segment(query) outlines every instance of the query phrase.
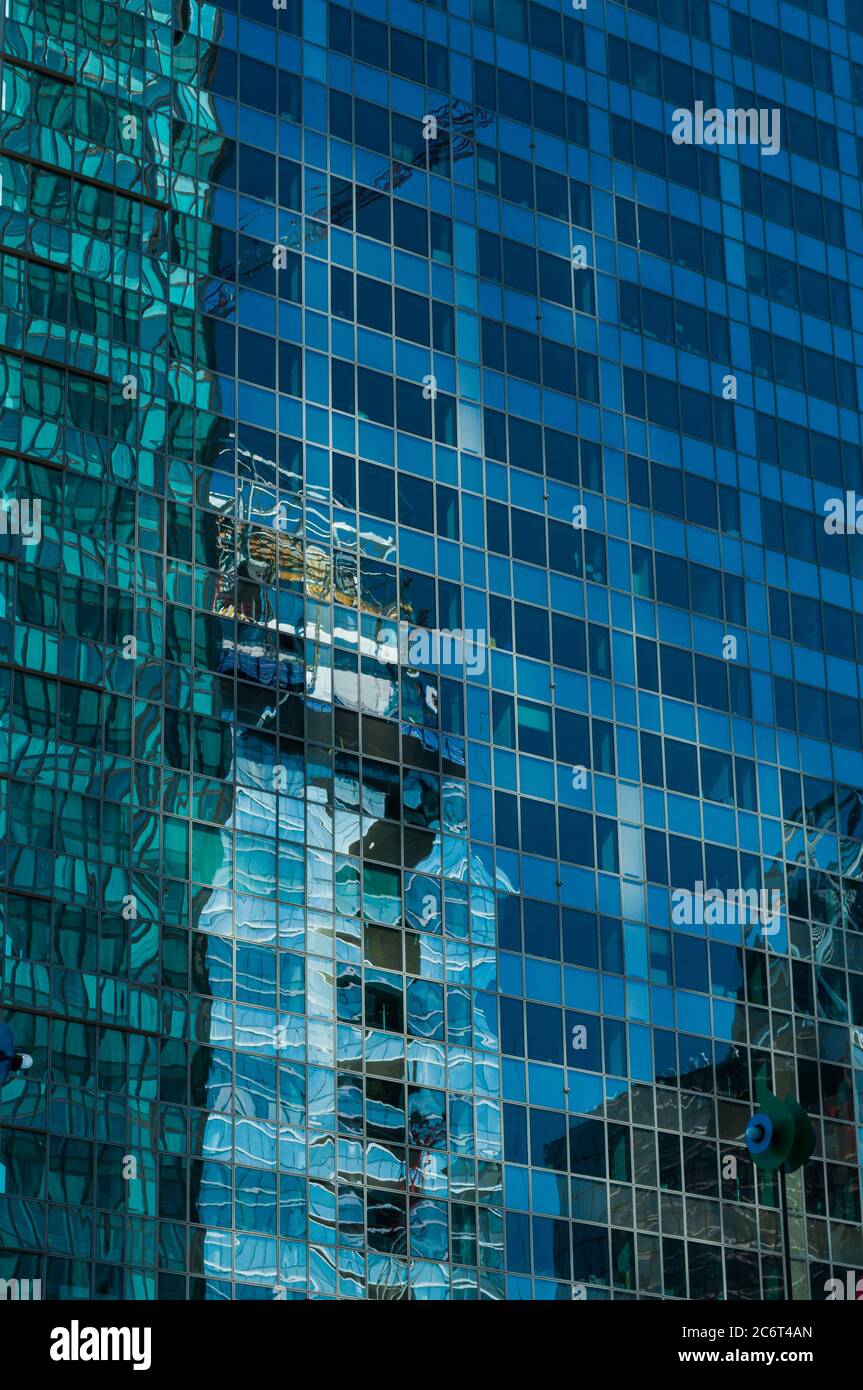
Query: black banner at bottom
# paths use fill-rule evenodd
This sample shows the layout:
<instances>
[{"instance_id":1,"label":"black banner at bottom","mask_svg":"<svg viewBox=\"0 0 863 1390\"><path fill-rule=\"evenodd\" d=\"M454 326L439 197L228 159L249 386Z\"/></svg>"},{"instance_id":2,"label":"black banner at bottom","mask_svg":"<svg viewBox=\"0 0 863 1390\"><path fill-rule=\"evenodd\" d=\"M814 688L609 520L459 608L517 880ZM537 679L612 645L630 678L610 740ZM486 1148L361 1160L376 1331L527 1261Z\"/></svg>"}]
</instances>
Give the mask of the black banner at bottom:
<instances>
[{"instance_id":1,"label":"black banner at bottom","mask_svg":"<svg viewBox=\"0 0 863 1390\"><path fill-rule=\"evenodd\" d=\"M10 1372L18 1352L27 1351L22 1367L61 1385L67 1376L99 1376L106 1370L140 1375L194 1375L211 1372L225 1380L234 1371L256 1378L272 1370L293 1376L311 1348L305 1339L332 1335L332 1328L348 1320L361 1336L374 1335L374 1343L323 1343L334 1370L340 1364L340 1345L358 1370L365 1358L356 1359L359 1345L376 1348L367 1369L386 1365L387 1337L441 1337L451 1332L458 1339L452 1346L451 1372L461 1378L476 1357L478 1369L497 1353L510 1352L508 1334L513 1333L516 1348L599 1358L607 1376L627 1372L698 1372L705 1367L757 1367L767 1372L802 1367L822 1373L846 1370L856 1363L863 1333L863 1303L689 1303L676 1301L574 1301L571 1303L412 1304L412 1314L379 1303L315 1300L306 1302L91 1302L0 1300L0 1346L4 1347L5 1384L21 1379L20 1371ZM443 1375L448 1358L433 1355ZM580 1379L587 1366L575 1364L572 1372ZM561 1338L557 1343L532 1339Z\"/></svg>"}]
</instances>

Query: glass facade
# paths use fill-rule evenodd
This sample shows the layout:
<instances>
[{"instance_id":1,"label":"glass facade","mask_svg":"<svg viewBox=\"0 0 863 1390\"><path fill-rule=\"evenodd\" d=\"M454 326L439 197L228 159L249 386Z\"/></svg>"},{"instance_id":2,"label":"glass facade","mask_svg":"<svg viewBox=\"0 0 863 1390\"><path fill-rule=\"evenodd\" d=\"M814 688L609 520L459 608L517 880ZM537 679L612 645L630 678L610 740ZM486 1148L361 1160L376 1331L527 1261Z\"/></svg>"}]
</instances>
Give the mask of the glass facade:
<instances>
[{"instance_id":1,"label":"glass facade","mask_svg":"<svg viewBox=\"0 0 863 1390\"><path fill-rule=\"evenodd\" d=\"M353 0L4 0L0 109L0 749L2 1010L35 1065L0 1095L0 1280L38 1280L49 1299L781 1299L786 1294L778 1180L754 1168L742 1140L759 1083L799 1096L818 1132L814 1158L787 1182L793 1294L823 1299L827 1279L863 1274L860 1185L863 1132L863 545L860 393L863 389L863 0Z\"/></svg>"}]
</instances>

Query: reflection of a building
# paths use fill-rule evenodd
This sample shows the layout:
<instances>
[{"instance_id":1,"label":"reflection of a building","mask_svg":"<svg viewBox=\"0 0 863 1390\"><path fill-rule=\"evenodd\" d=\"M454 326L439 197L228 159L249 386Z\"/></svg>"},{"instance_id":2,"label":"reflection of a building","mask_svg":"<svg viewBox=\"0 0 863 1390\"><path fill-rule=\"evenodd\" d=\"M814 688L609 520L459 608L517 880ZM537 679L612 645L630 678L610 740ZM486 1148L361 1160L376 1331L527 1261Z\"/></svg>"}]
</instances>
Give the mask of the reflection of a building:
<instances>
[{"instance_id":1,"label":"reflection of a building","mask_svg":"<svg viewBox=\"0 0 863 1390\"><path fill-rule=\"evenodd\" d=\"M846 1151L852 1157L853 1099L851 1069L837 1066L817 1047L815 1019L797 1016L797 1062L791 1043L792 1013L770 1015L767 1000L790 997L791 959L761 951L736 950L738 979L729 1037L722 1039L654 1030L655 1083L646 1085L608 1079L606 1104L561 1118L558 1135L534 1147L531 1162L554 1173L560 1210L573 1218L552 1223L550 1264L559 1280L572 1279L582 1290L614 1288L614 1297L653 1297L782 1300L786 1297L778 1179L754 1167L742 1137L761 1082L781 1095L793 1090L812 1114L843 1120L847 1126ZM860 1266L862 1254L858 1189L854 1168L814 1160L787 1180L795 1280L804 1254L808 1256L810 1289L819 1289L836 1269ZM837 1158L838 1133L826 1158ZM570 1072L570 1087L579 1094L575 1074Z\"/></svg>"},{"instance_id":2,"label":"reflection of a building","mask_svg":"<svg viewBox=\"0 0 863 1390\"><path fill-rule=\"evenodd\" d=\"M701 1296L722 1297L721 1278L722 1209L727 1223L733 1210L739 1217L739 1244L749 1246L726 1258L726 1269L733 1270L735 1258L749 1263L750 1293L740 1287L733 1296L762 1296L750 1291L758 1282L758 1240L755 1213L755 1171L743 1146L743 1129L751 1109L742 1103L749 1091L746 1049L739 1042L679 1037L679 1064L657 1068L653 1087L608 1079L606 1104L562 1118L561 1133L532 1154L532 1163L555 1172L561 1212L571 1211L572 1221L554 1221L550 1241L550 1271L584 1291L613 1285L615 1297L687 1297L684 1245L691 1263L698 1260L703 1241L714 1241L714 1275L719 1273L719 1287L701 1290ZM771 1276L781 1286L781 1259L766 1255L766 1281ZM721 1172L716 1159L733 1152L736 1162ZM718 1101L720 1135L715 1131L714 1100ZM745 1011L740 1007L741 1029L745 1037Z\"/></svg>"},{"instance_id":3,"label":"reflection of a building","mask_svg":"<svg viewBox=\"0 0 863 1390\"><path fill-rule=\"evenodd\" d=\"M398 610L363 595L356 555L213 511L204 529L206 564L216 576L206 658L216 684L212 715L233 722L223 778L237 785L223 831L257 839L257 878L232 880L229 843L194 902L201 978L217 1000L211 1006L208 1064L193 1068L193 1105L205 1114L192 1183L191 1221L201 1224L200 1272L212 1281L230 1280L232 1241L235 1279L299 1294L306 1286L305 1250L294 1240L224 1230L230 1205L228 1162L261 1171L260 1199L266 1208L271 1180L309 1179L310 1211L322 1212L321 1243L313 1253L312 1288L326 1292L335 1274L319 1264L338 1227L350 1293L360 1292L367 1228L370 1296L399 1297L406 1291L409 1219L423 1219L425 1244L438 1252L433 1278L439 1281L448 1253L445 1216L433 1202L417 1212L417 1204L449 1194L454 1167L447 1151L472 1153L472 1129L452 1133L453 1115L477 1111L477 1155L500 1158L494 1099L499 1094L495 1062L484 1097L446 1095L455 1053L465 1057L455 1089L471 1092L470 1061L478 1037L496 1049L494 1013L471 986L470 958L494 970L494 886L484 863L467 849L463 741L439 730L436 675L399 663ZM271 950L306 946L308 977L290 1008L236 1010L234 1040L223 998L231 983L224 946L232 937ZM340 1133L359 1143L356 1179L337 1188L332 1162L318 1182L311 1171L317 1140L314 1085L334 1087ZM447 984L448 1031L428 1025L428 1037L406 1036L402 971L419 998L423 981L443 980L445 922L447 962L463 959L464 983ZM339 616L354 613L357 627L338 662ZM229 1060L218 1051L235 1044L234 1119L230 1119ZM361 1002L332 1014L333 988L348 982L344 997ZM279 1086L286 1078L296 1104L285 1108ZM367 548L387 549L387 536L373 536ZM306 1062L313 1063L307 1093L300 1080ZM259 515L263 504L251 489L251 504ZM342 947L333 959L333 933Z\"/></svg>"}]
</instances>

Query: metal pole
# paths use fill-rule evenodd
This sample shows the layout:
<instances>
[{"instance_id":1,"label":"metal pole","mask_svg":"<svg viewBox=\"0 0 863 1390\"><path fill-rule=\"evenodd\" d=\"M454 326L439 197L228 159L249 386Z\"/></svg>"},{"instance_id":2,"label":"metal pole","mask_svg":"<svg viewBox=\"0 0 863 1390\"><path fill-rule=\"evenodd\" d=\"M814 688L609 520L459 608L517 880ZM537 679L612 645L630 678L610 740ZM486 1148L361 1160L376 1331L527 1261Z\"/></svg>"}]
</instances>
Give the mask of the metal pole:
<instances>
[{"instance_id":1,"label":"metal pole","mask_svg":"<svg viewBox=\"0 0 863 1390\"><path fill-rule=\"evenodd\" d=\"M778 1169L779 1179L779 1191L783 1238L784 1269L787 1301L793 1301L792 1273L789 1228L786 1177L785 1169L781 1167Z\"/></svg>"}]
</instances>

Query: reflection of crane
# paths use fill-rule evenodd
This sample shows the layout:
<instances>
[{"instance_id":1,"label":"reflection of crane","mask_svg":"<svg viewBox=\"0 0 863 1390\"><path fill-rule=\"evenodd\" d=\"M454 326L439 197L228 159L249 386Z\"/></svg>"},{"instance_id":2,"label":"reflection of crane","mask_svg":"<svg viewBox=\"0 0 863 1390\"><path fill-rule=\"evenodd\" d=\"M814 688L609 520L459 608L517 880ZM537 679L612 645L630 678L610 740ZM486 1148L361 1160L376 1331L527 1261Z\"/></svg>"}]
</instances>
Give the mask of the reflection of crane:
<instances>
[{"instance_id":1,"label":"reflection of crane","mask_svg":"<svg viewBox=\"0 0 863 1390\"><path fill-rule=\"evenodd\" d=\"M410 1123L410 1139L415 1160L418 1152L418 1161L409 1162L407 1173L406 1187L410 1204L414 1203L422 1196L425 1180L430 1171L432 1163L432 1149L436 1148L446 1135L446 1121L444 1117L437 1115L413 1117Z\"/></svg>"},{"instance_id":2,"label":"reflection of crane","mask_svg":"<svg viewBox=\"0 0 863 1390\"><path fill-rule=\"evenodd\" d=\"M450 158L460 160L472 155L477 130L490 124L494 117L493 113L472 106L460 98L445 100L433 113L438 122L438 134L435 140L422 140L408 160L392 159L375 178L373 186L348 183L344 191L331 200L327 198L315 208L305 207L305 246L321 240L328 235L328 222L338 226L349 225L353 218L354 210L371 204L402 186L415 169L430 169ZM250 240L241 244L239 269L244 275L272 264L272 247L262 242L260 253ZM302 218L297 214L285 236L279 239L282 244L299 250L302 233Z\"/></svg>"},{"instance_id":3,"label":"reflection of crane","mask_svg":"<svg viewBox=\"0 0 863 1390\"><path fill-rule=\"evenodd\" d=\"M435 140L423 140L413 152L410 160L393 159L390 167L381 170L371 187L359 184L355 186L356 207L368 206L380 196L401 187L409 178L414 169L431 169L451 156L456 161L472 155L476 129L489 124L493 118L491 113L471 106L460 98L443 102L432 114L436 118L438 134ZM344 225L352 220L353 210L354 186L349 184L344 193L331 202L328 219L335 225ZM323 224L327 219L327 206L306 214L316 218ZM326 235L325 227L320 224L319 238Z\"/></svg>"},{"instance_id":4,"label":"reflection of crane","mask_svg":"<svg viewBox=\"0 0 863 1390\"><path fill-rule=\"evenodd\" d=\"M425 1179L429 1172L431 1164L431 1154L429 1148L425 1147L420 1150L419 1162L409 1164L408 1171L407 1189L409 1198L414 1202L422 1195Z\"/></svg>"}]
</instances>

